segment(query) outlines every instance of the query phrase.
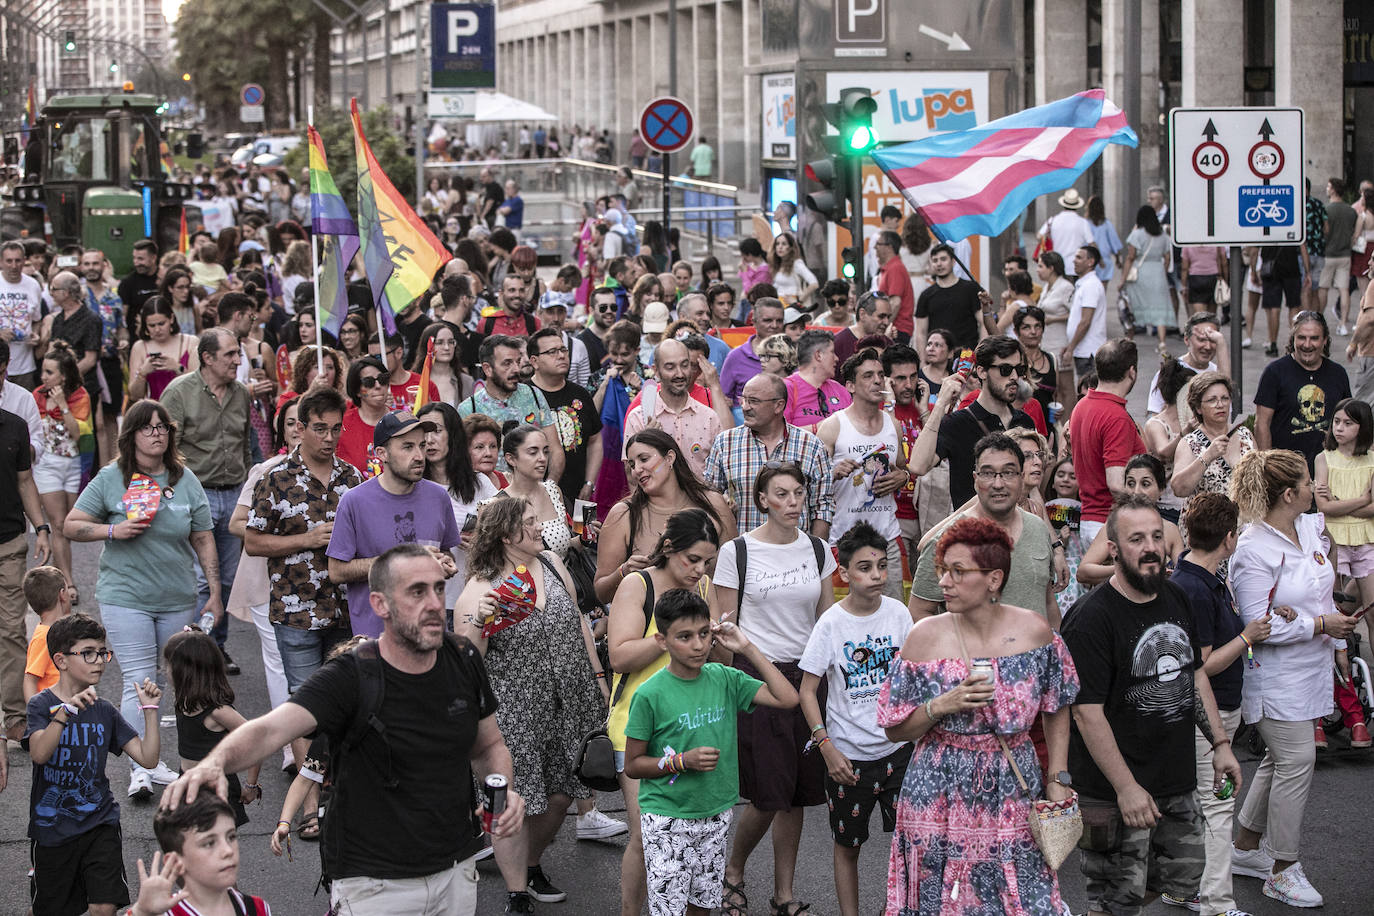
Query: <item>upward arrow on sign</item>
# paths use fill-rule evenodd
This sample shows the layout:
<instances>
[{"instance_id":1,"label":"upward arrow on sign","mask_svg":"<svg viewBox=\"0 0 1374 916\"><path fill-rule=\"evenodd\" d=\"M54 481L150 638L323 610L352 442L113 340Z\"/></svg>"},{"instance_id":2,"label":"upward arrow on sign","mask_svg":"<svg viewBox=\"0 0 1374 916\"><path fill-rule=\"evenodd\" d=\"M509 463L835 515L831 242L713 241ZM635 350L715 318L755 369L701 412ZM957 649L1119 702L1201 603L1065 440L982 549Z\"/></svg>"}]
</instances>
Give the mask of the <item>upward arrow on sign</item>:
<instances>
[{"instance_id":1,"label":"upward arrow on sign","mask_svg":"<svg viewBox=\"0 0 1374 916\"><path fill-rule=\"evenodd\" d=\"M1203 135L1209 140L1213 140L1218 132L1214 124L1213 120L1209 118L1202 132Z\"/></svg>"},{"instance_id":2,"label":"upward arrow on sign","mask_svg":"<svg viewBox=\"0 0 1374 916\"><path fill-rule=\"evenodd\" d=\"M1275 132L1270 124L1269 118L1265 118L1260 126L1259 133L1264 139L1269 140Z\"/></svg>"}]
</instances>

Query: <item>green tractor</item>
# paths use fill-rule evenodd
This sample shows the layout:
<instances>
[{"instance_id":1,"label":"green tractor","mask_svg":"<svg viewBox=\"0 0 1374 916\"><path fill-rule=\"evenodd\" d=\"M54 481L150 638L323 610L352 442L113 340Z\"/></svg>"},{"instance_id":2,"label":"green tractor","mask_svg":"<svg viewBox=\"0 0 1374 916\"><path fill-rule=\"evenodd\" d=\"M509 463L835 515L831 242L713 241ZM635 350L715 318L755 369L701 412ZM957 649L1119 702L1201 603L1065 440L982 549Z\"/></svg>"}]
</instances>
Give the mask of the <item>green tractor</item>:
<instances>
[{"instance_id":1,"label":"green tractor","mask_svg":"<svg viewBox=\"0 0 1374 916\"><path fill-rule=\"evenodd\" d=\"M164 157L159 112L162 102L154 96L134 93L129 85L123 92L76 94L51 98L43 108L23 154L23 177L0 212L0 239L43 238L59 248L72 244L104 250L118 276L131 271L133 245L143 238L153 238L161 252L177 248L183 216L194 191L191 185L172 181Z\"/></svg>"}]
</instances>

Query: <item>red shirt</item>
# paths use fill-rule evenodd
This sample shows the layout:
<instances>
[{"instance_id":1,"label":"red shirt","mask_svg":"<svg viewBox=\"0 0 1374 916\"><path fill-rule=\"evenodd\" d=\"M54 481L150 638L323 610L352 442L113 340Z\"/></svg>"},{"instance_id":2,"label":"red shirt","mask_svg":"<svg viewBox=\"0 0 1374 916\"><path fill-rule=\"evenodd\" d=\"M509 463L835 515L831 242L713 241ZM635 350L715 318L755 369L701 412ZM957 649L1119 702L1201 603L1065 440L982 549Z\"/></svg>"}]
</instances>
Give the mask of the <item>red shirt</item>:
<instances>
[{"instance_id":1,"label":"red shirt","mask_svg":"<svg viewBox=\"0 0 1374 916\"><path fill-rule=\"evenodd\" d=\"M420 377L418 373L411 372L405 382L389 384L390 396L389 411L413 411L418 394ZM428 401L433 402L439 400L439 393L436 385L431 381L428 386Z\"/></svg>"},{"instance_id":2,"label":"red shirt","mask_svg":"<svg viewBox=\"0 0 1374 916\"><path fill-rule=\"evenodd\" d=\"M1098 390L1090 390L1084 398L1075 405L1069 424L1075 472L1078 480L1083 521L1105 522L1111 508L1113 497L1107 485L1106 472L1108 468L1123 468L1132 457L1147 451L1138 427L1126 408L1126 401L1119 396Z\"/></svg>"},{"instance_id":3,"label":"red shirt","mask_svg":"<svg viewBox=\"0 0 1374 916\"><path fill-rule=\"evenodd\" d=\"M345 413L343 421L343 428L336 447L337 456L354 466L366 481L380 473L380 463L372 454L374 432L375 427L363 421L357 407L350 404Z\"/></svg>"},{"instance_id":4,"label":"red shirt","mask_svg":"<svg viewBox=\"0 0 1374 916\"><path fill-rule=\"evenodd\" d=\"M899 425L903 454L909 461L912 449L923 426L914 402L909 404L894 404L893 415ZM900 519L917 519L917 515L914 499L916 484L916 479L913 475L905 485L894 494L896 503L896 517Z\"/></svg>"},{"instance_id":5,"label":"red shirt","mask_svg":"<svg viewBox=\"0 0 1374 916\"><path fill-rule=\"evenodd\" d=\"M878 291L889 298L898 300L892 324L898 331L910 335L914 333L914 317L915 297L909 274L901 258L894 255L880 268L879 275Z\"/></svg>"}]
</instances>

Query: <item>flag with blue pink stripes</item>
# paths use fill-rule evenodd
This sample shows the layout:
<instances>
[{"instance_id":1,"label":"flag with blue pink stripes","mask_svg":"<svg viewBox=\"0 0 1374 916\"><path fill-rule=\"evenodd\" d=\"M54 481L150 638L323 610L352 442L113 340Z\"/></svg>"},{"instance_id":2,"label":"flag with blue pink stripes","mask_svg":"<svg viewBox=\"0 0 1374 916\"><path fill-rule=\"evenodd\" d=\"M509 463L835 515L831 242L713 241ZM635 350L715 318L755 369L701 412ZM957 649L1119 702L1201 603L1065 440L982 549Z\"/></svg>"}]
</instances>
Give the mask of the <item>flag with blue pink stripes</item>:
<instances>
[{"instance_id":1,"label":"flag with blue pink stripes","mask_svg":"<svg viewBox=\"0 0 1374 916\"><path fill-rule=\"evenodd\" d=\"M963 131L945 133L917 141L873 151L872 158L926 220L935 235L948 243L974 235L994 236L1002 232L1037 197L1069 188L1110 143L1136 148L1138 139L1122 110L1106 98L1102 89L1092 89Z\"/></svg>"}]
</instances>

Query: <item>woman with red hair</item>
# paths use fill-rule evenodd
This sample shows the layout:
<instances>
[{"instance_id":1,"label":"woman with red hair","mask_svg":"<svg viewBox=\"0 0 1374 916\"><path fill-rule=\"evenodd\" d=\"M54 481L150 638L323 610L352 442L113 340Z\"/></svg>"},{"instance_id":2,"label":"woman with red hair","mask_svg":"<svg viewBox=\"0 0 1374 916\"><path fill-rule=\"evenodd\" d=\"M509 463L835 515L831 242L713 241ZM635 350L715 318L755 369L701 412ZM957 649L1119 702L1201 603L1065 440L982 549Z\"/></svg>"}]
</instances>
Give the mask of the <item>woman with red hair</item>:
<instances>
[{"instance_id":1,"label":"woman with red hair","mask_svg":"<svg viewBox=\"0 0 1374 916\"><path fill-rule=\"evenodd\" d=\"M894 916L943 913L956 901L961 912L1056 913L1064 910L1056 878L1031 837L1028 822L1031 802L1042 795L1041 774L1029 733L1037 715L1042 715L1053 779L1043 793L1054 802L1069 798L1067 763L1070 705L1078 693L1078 678L1065 644L1034 611L1002 604L999 599L1010 571L1012 542L1002 527L986 519L967 518L954 523L941 537L936 550L936 567L946 612L920 620L912 629L881 692L878 719L891 741L917 743L898 802L896 828L889 865L887 911Z\"/></svg>"}]
</instances>

